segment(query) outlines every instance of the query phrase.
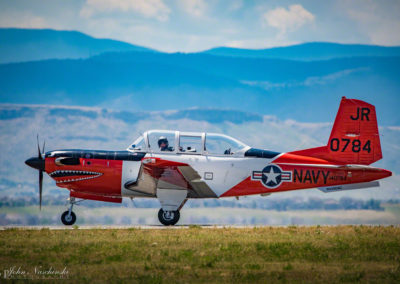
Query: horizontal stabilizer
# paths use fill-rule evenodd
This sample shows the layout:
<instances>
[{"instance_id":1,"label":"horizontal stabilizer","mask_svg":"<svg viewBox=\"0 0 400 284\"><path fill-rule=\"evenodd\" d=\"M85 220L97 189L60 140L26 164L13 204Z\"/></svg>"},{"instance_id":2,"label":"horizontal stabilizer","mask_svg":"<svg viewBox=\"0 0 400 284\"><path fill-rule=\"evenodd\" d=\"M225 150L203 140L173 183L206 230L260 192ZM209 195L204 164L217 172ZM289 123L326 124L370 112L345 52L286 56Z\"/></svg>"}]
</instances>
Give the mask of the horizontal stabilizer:
<instances>
[{"instance_id":1,"label":"horizontal stabilizer","mask_svg":"<svg viewBox=\"0 0 400 284\"><path fill-rule=\"evenodd\" d=\"M339 185L327 187L323 187L317 188L320 190L325 193L341 191L348 190L360 189L365 188L375 187L379 187L379 182L377 181L374 181L370 182L359 183L349 184Z\"/></svg>"}]
</instances>

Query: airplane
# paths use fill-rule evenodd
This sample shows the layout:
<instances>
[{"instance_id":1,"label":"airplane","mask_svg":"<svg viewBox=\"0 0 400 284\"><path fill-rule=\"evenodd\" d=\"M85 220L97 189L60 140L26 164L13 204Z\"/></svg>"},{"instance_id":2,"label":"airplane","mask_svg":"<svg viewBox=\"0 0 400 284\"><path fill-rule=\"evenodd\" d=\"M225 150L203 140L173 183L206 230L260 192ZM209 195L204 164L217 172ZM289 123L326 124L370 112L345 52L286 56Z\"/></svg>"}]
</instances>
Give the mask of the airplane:
<instances>
[{"instance_id":1,"label":"airplane","mask_svg":"<svg viewBox=\"0 0 400 284\"><path fill-rule=\"evenodd\" d=\"M180 218L180 211L188 199L235 197L254 195L266 196L270 194L285 191L317 188L326 193L379 186L378 180L393 175L390 171L371 166L371 164L381 159L382 155L375 107L364 101L342 97L338 112L327 145L319 147L283 153L253 148L227 135L212 133L170 131L166 130L152 130L145 132L131 145L124 151L80 150L76 149L47 151L43 156L38 143L38 156L24 161L28 166L39 170L39 201L41 209L42 195L43 171L56 181L56 186L70 190L69 209L61 215L62 224L69 225L75 224L76 216L72 210L77 201L88 200L121 203L123 198L157 198L160 203L158 218L161 224L168 226L176 224Z\"/></svg>"}]
</instances>

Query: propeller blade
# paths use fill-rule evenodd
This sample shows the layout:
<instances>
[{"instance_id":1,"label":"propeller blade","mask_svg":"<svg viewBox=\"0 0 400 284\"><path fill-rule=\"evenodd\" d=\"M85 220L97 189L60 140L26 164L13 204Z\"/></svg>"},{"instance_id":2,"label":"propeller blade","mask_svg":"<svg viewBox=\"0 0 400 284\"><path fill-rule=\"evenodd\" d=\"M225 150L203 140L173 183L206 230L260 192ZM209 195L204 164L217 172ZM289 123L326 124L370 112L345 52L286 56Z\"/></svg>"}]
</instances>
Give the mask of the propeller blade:
<instances>
[{"instance_id":1,"label":"propeller blade","mask_svg":"<svg viewBox=\"0 0 400 284\"><path fill-rule=\"evenodd\" d=\"M45 169L45 160L42 155L43 152L44 154L45 145L45 141L43 142L42 151L41 151L39 143L39 136L37 133L37 143L38 157L36 158L33 157L25 161L26 164L31 167L39 170L39 206L41 211L42 199L43 179L43 172Z\"/></svg>"},{"instance_id":2,"label":"propeller blade","mask_svg":"<svg viewBox=\"0 0 400 284\"><path fill-rule=\"evenodd\" d=\"M41 211L42 199L42 194L43 178L43 171L41 170L39 170L39 203L40 209Z\"/></svg>"},{"instance_id":3,"label":"propeller blade","mask_svg":"<svg viewBox=\"0 0 400 284\"><path fill-rule=\"evenodd\" d=\"M41 160L42 157L39 144L39 138L37 133L37 142L38 154L38 158L40 158Z\"/></svg>"}]
</instances>

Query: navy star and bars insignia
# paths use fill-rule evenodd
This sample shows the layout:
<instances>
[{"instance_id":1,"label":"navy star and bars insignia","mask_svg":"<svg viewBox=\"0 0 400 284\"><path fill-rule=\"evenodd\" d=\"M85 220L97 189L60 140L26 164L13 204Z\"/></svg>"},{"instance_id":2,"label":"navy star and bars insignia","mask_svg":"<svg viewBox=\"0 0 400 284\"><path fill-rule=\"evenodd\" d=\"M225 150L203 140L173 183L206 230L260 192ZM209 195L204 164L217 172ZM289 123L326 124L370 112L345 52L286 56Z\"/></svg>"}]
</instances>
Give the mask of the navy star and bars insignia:
<instances>
[{"instance_id":1,"label":"navy star and bars insignia","mask_svg":"<svg viewBox=\"0 0 400 284\"><path fill-rule=\"evenodd\" d=\"M275 165L268 165L261 171L254 171L253 170L251 179L254 180L260 180L265 187L273 189L273 188L277 188L282 182L291 182L292 180L292 172L290 171L282 171L282 170L279 166Z\"/></svg>"}]
</instances>

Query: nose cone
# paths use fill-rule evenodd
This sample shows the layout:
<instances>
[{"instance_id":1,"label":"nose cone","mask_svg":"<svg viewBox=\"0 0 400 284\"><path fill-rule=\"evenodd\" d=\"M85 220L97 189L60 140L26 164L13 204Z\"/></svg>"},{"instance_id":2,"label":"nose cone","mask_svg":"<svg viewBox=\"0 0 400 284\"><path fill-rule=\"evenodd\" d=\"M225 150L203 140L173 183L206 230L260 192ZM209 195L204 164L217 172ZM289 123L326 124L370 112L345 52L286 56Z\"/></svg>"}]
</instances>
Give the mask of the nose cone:
<instances>
[{"instance_id":1,"label":"nose cone","mask_svg":"<svg viewBox=\"0 0 400 284\"><path fill-rule=\"evenodd\" d=\"M25 161L26 164L31 167L36 169L44 171L45 169L45 159L41 159L36 157L32 157Z\"/></svg>"}]
</instances>

